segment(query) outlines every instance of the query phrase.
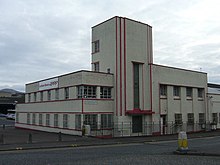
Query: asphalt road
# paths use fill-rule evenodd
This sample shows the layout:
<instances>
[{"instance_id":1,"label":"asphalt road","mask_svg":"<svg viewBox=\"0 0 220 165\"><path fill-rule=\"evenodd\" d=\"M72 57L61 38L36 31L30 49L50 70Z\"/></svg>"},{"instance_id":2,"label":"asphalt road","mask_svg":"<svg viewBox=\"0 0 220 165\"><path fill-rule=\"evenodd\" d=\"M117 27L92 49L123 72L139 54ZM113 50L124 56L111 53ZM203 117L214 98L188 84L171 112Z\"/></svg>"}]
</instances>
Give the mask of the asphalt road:
<instances>
[{"instance_id":1,"label":"asphalt road","mask_svg":"<svg viewBox=\"0 0 220 165\"><path fill-rule=\"evenodd\" d=\"M39 150L15 151L0 153L0 164L3 165L44 165L93 165L101 164L106 165L112 164L117 165L131 165L135 164L164 165L193 165L197 164L204 165L220 165L220 157L216 156L201 156L179 155L174 155L173 152L177 147L176 141L168 141L166 142L150 142L143 144L143 143L120 145L110 145L100 146L72 148L55 149ZM217 151L220 147L220 142L219 137L214 137L212 138L208 138L194 139L189 141L189 147L203 150L210 147Z\"/></svg>"}]
</instances>

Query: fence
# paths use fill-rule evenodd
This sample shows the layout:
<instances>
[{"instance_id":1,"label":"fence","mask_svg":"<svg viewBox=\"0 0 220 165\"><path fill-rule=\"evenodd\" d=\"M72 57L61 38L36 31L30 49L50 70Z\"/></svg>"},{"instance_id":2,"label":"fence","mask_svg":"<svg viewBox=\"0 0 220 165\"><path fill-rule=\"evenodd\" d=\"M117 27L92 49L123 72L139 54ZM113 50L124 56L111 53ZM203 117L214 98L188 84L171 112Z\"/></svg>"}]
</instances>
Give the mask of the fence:
<instances>
[{"instance_id":1,"label":"fence","mask_svg":"<svg viewBox=\"0 0 220 165\"><path fill-rule=\"evenodd\" d=\"M91 132L91 136L105 137L106 136L116 137L131 136L144 136L161 135L176 134L181 131L192 132L206 131L210 131L212 130L212 126L210 122L204 123L197 123L199 122L193 123L186 123L188 122L177 124L174 122L167 122L167 123L163 125L159 122L155 122L149 123L146 122L141 125L137 125L130 123L126 122L122 122L120 123L112 123L111 127L107 128L102 128L101 124L97 124L98 128L99 129L92 129Z\"/></svg>"}]
</instances>

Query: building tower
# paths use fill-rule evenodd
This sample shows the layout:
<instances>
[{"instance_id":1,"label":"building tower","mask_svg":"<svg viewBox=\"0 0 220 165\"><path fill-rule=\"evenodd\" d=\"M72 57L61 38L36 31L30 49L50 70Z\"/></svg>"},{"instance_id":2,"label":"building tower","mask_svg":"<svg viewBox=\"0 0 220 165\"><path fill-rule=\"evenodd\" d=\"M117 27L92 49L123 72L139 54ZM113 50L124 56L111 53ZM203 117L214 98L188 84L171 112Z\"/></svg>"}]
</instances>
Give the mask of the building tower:
<instances>
[{"instance_id":1,"label":"building tower","mask_svg":"<svg viewBox=\"0 0 220 165\"><path fill-rule=\"evenodd\" d=\"M152 27L146 24L129 19L116 16L91 28L92 30L92 70L99 72L106 72L114 74L114 88L113 90L115 103L114 110L114 123L132 123L132 133L142 132L142 123L145 121L152 121L152 85L151 64L153 63L152 46Z\"/></svg>"}]
</instances>

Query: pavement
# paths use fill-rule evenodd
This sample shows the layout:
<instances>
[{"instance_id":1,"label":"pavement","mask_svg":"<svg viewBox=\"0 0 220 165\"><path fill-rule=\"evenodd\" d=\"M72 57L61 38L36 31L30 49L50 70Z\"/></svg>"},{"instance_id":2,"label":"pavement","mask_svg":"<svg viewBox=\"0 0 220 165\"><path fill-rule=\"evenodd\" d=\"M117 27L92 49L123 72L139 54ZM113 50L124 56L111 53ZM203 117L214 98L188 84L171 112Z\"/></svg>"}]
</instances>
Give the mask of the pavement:
<instances>
[{"instance_id":1,"label":"pavement","mask_svg":"<svg viewBox=\"0 0 220 165\"><path fill-rule=\"evenodd\" d=\"M154 142L163 141L176 141L177 144L178 134L173 135L151 136L129 137L105 138L85 137L55 133L53 133L38 131L22 129L15 128L13 125L9 127L0 127L0 152L7 151L23 150L38 149L62 148L71 147L80 147L91 146L110 145L120 144L141 143ZM173 154L188 155L212 156L220 156L220 150L214 151L210 149L203 151L194 150L180 151L174 151ZM220 138L220 129L215 131L191 133L187 133L188 139L199 138L219 136Z\"/></svg>"}]
</instances>

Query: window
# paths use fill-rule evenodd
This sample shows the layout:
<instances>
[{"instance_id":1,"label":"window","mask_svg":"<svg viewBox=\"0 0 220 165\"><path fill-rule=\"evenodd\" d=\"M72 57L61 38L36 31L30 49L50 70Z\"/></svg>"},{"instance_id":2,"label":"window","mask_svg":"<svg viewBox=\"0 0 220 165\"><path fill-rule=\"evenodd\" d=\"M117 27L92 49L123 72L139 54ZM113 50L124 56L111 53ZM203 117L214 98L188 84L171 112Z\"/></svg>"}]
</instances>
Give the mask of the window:
<instances>
[{"instance_id":1,"label":"window","mask_svg":"<svg viewBox=\"0 0 220 165\"><path fill-rule=\"evenodd\" d=\"M68 128L68 114L63 114L63 128Z\"/></svg>"},{"instance_id":2,"label":"window","mask_svg":"<svg viewBox=\"0 0 220 165\"><path fill-rule=\"evenodd\" d=\"M218 118L217 113L212 113L212 122L214 123L218 123Z\"/></svg>"},{"instance_id":3,"label":"window","mask_svg":"<svg viewBox=\"0 0 220 165\"><path fill-rule=\"evenodd\" d=\"M39 114L39 125L43 125L43 118L42 114Z\"/></svg>"},{"instance_id":4,"label":"window","mask_svg":"<svg viewBox=\"0 0 220 165\"><path fill-rule=\"evenodd\" d=\"M46 126L50 126L50 114L46 114Z\"/></svg>"},{"instance_id":5,"label":"window","mask_svg":"<svg viewBox=\"0 0 220 165\"><path fill-rule=\"evenodd\" d=\"M199 113L199 124L204 124L205 122L205 114L203 113Z\"/></svg>"},{"instance_id":6,"label":"window","mask_svg":"<svg viewBox=\"0 0 220 165\"><path fill-rule=\"evenodd\" d=\"M50 89L47 93L48 93L47 97L48 95L48 101L52 100L51 99L51 91Z\"/></svg>"},{"instance_id":7,"label":"window","mask_svg":"<svg viewBox=\"0 0 220 165\"><path fill-rule=\"evenodd\" d=\"M38 101L37 100L37 93L35 91L34 96L34 102Z\"/></svg>"},{"instance_id":8,"label":"window","mask_svg":"<svg viewBox=\"0 0 220 165\"><path fill-rule=\"evenodd\" d=\"M80 130L81 128L81 116L82 115L79 114L75 115L75 129L76 129Z\"/></svg>"},{"instance_id":9,"label":"window","mask_svg":"<svg viewBox=\"0 0 220 165\"><path fill-rule=\"evenodd\" d=\"M167 96L167 86L165 85L160 85L160 96Z\"/></svg>"},{"instance_id":10,"label":"window","mask_svg":"<svg viewBox=\"0 0 220 165\"><path fill-rule=\"evenodd\" d=\"M64 89L65 95L65 99L69 99L69 88L68 87Z\"/></svg>"},{"instance_id":11,"label":"window","mask_svg":"<svg viewBox=\"0 0 220 165\"><path fill-rule=\"evenodd\" d=\"M134 95L133 99L134 103L134 108L139 108L140 101L139 88L140 88L139 81L139 64L135 63L133 63L133 69L134 72L133 75L134 73L133 78L134 87L133 85Z\"/></svg>"},{"instance_id":12,"label":"window","mask_svg":"<svg viewBox=\"0 0 220 165\"><path fill-rule=\"evenodd\" d=\"M99 72L99 62L95 62L97 63L94 63L94 70L95 72Z\"/></svg>"},{"instance_id":13,"label":"window","mask_svg":"<svg viewBox=\"0 0 220 165\"><path fill-rule=\"evenodd\" d=\"M58 123L59 119L58 118L58 114L54 114L54 127L58 127Z\"/></svg>"},{"instance_id":14,"label":"window","mask_svg":"<svg viewBox=\"0 0 220 165\"><path fill-rule=\"evenodd\" d=\"M90 125L90 126L92 130L97 129L97 114L87 114L85 115L84 116L84 124L86 125Z\"/></svg>"},{"instance_id":15,"label":"window","mask_svg":"<svg viewBox=\"0 0 220 165\"><path fill-rule=\"evenodd\" d=\"M187 87L186 90L186 97L191 98L192 98L192 88L191 87Z\"/></svg>"},{"instance_id":16,"label":"window","mask_svg":"<svg viewBox=\"0 0 220 165\"><path fill-rule=\"evenodd\" d=\"M40 94L40 101L43 101L43 91L41 91Z\"/></svg>"},{"instance_id":17,"label":"window","mask_svg":"<svg viewBox=\"0 0 220 165\"><path fill-rule=\"evenodd\" d=\"M76 97L81 98L96 98L96 88L98 87L94 86L79 86L77 87L78 93L77 94L78 96Z\"/></svg>"},{"instance_id":18,"label":"window","mask_svg":"<svg viewBox=\"0 0 220 165\"><path fill-rule=\"evenodd\" d=\"M175 114L175 124L180 125L182 124L182 114Z\"/></svg>"},{"instance_id":19,"label":"window","mask_svg":"<svg viewBox=\"0 0 220 165\"><path fill-rule=\"evenodd\" d=\"M174 86L173 89L173 96L176 97L180 97L180 87L178 86Z\"/></svg>"},{"instance_id":20,"label":"window","mask_svg":"<svg viewBox=\"0 0 220 165\"><path fill-rule=\"evenodd\" d=\"M59 89L56 89L55 92L55 99L58 100L59 100Z\"/></svg>"},{"instance_id":21,"label":"window","mask_svg":"<svg viewBox=\"0 0 220 165\"><path fill-rule=\"evenodd\" d=\"M32 124L35 125L36 123L36 114L34 112L32 115Z\"/></svg>"},{"instance_id":22,"label":"window","mask_svg":"<svg viewBox=\"0 0 220 165\"><path fill-rule=\"evenodd\" d=\"M27 113L27 124L30 124L30 113Z\"/></svg>"},{"instance_id":23,"label":"window","mask_svg":"<svg viewBox=\"0 0 220 165\"><path fill-rule=\"evenodd\" d=\"M188 124L194 124L194 114L193 113L189 113L187 114L188 120Z\"/></svg>"},{"instance_id":24,"label":"window","mask_svg":"<svg viewBox=\"0 0 220 165\"><path fill-rule=\"evenodd\" d=\"M101 114L101 128L112 128L112 114Z\"/></svg>"},{"instance_id":25,"label":"window","mask_svg":"<svg viewBox=\"0 0 220 165\"><path fill-rule=\"evenodd\" d=\"M93 48L92 52L95 53L99 52L100 50L100 45L99 40L95 41L94 41L92 45L92 50Z\"/></svg>"},{"instance_id":26,"label":"window","mask_svg":"<svg viewBox=\"0 0 220 165\"><path fill-rule=\"evenodd\" d=\"M204 89L202 88L198 88L198 98L203 98Z\"/></svg>"},{"instance_id":27,"label":"window","mask_svg":"<svg viewBox=\"0 0 220 165\"><path fill-rule=\"evenodd\" d=\"M29 92L28 97L28 102L31 102L31 94Z\"/></svg>"},{"instance_id":28,"label":"window","mask_svg":"<svg viewBox=\"0 0 220 165\"><path fill-rule=\"evenodd\" d=\"M111 87L101 87L100 90L101 94L100 92L100 98L111 98Z\"/></svg>"}]
</instances>

